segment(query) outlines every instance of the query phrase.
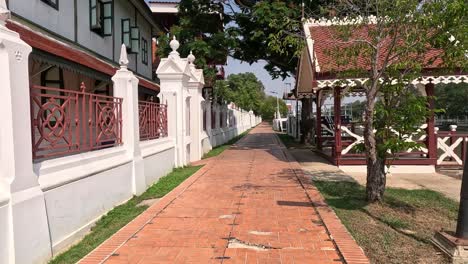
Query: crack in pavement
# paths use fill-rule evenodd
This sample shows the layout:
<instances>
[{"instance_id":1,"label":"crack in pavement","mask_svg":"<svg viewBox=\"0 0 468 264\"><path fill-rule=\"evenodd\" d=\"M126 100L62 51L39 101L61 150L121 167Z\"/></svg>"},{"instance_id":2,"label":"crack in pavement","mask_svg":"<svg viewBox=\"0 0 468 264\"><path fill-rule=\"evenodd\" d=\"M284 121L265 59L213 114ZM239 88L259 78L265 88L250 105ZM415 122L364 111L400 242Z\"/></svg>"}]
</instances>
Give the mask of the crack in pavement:
<instances>
[{"instance_id":1,"label":"crack in pavement","mask_svg":"<svg viewBox=\"0 0 468 264\"><path fill-rule=\"evenodd\" d=\"M280 249L282 248L276 247L274 247L267 245L252 243L240 240L236 238L230 238L228 244L228 248L244 248L251 249L259 251L266 251L270 249Z\"/></svg>"}]
</instances>

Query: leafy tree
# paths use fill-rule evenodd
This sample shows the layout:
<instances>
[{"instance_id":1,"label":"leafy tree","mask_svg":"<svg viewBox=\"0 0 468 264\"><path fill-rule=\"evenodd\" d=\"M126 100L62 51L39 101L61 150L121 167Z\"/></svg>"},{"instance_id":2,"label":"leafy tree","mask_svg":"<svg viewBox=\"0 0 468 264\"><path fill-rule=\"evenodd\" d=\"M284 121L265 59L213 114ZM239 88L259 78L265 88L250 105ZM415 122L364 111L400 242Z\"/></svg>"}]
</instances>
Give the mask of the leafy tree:
<instances>
[{"instance_id":1,"label":"leafy tree","mask_svg":"<svg viewBox=\"0 0 468 264\"><path fill-rule=\"evenodd\" d=\"M214 92L215 97L220 101L233 102L240 107L248 111L253 110L256 114L260 113L260 108L265 97L264 88L263 84L257 78L253 73L242 73L238 74L232 74L228 76L227 80L223 81L217 81L215 85Z\"/></svg>"},{"instance_id":2,"label":"leafy tree","mask_svg":"<svg viewBox=\"0 0 468 264\"><path fill-rule=\"evenodd\" d=\"M302 27L302 0L295 0L281 1L275 0L253 1L236 1L245 2L244 5L236 5L233 1L211 0L181 0L179 4L179 20L170 30L171 35L176 35L181 43L180 53L185 57L191 49L197 58L195 63L201 68L205 68L205 75L212 77L215 72L208 65L225 61L227 54L235 58L249 63L253 63L262 60L267 62L265 68L273 78L293 76L301 50L304 45ZM158 38L160 45L158 51L159 55L165 57L170 51L168 44L170 40L166 34ZM304 8L306 14L318 13L320 3L326 2L324 0L306 1Z\"/></svg>"},{"instance_id":3,"label":"leafy tree","mask_svg":"<svg viewBox=\"0 0 468 264\"><path fill-rule=\"evenodd\" d=\"M204 70L205 80L209 82L215 81L216 71L213 65L220 64L224 64L228 55L230 50L235 44L235 40L232 35L230 30L223 29L223 25L231 23L231 17L224 14L224 9L222 1L200 0L182 0L179 4L178 22L170 28L170 34L166 35L162 35L158 37L159 48L157 53L161 57L167 57L171 50L169 46L170 39L174 35L177 37L181 45L178 51L185 58L191 50L196 57L195 64L200 68Z\"/></svg>"},{"instance_id":4,"label":"leafy tree","mask_svg":"<svg viewBox=\"0 0 468 264\"><path fill-rule=\"evenodd\" d=\"M463 83L459 84L455 84L437 85L435 94L437 99L436 102L436 108L443 110L443 114L451 117L464 116L468 115L468 85Z\"/></svg>"},{"instance_id":5,"label":"leafy tree","mask_svg":"<svg viewBox=\"0 0 468 264\"><path fill-rule=\"evenodd\" d=\"M224 89L221 85L214 85L216 70L210 65L225 61L227 54L237 59L252 63L262 60L266 61L265 69L270 73L273 78L284 78L294 75L300 53L304 45L302 27L302 0L289 0L285 1L271 0L260 1L252 0L235 1L243 4L236 6L233 1L187 0L181 0L179 6L179 22L170 29L172 35L176 35L181 43L179 51L182 56L187 56L191 49L196 57L195 65L204 69L206 83ZM158 37L159 45L158 54L162 57L166 57L170 51L168 44L170 40L168 34ZM306 14L317 13L319 5L326 0L305 1L304 10ZM302 108L308 114L302 115L304 119L311 115L311 108ZM305 105L311 105L311 99L302 99ZM219 25L224 25L224 29L220 29Z\"/></svg>"},{"instance_id":6,"label":"leafy tree","mask_svg":"<svg viewBox=\"0 0 468 264\"><path fill-rule=\"evenodd\" d=\"M431 1L403 0L349 1L335 1L329 6L330 14L336 18L346 18L346 23L329 27L335 39L330 51L339 66L345 66L352 69L341 73L341 77L364 76L369 79L363 85L366 96L364 146L367 162L367 183L366 187L367 199L372 202L382 200L386 183L385 165L388 159L394 157L395 153L410 148L418 147L404 141L404 135L417 133L417 127L424 122L428 114L427 107L427 99L415 93L412 87L411 82L422 75L423 69L436 63L438 68L453 69L466 69L467 33L468 24L466 20L467 8L465 0L435 0ZM428 50L434 51L428 56Z\"/></svg>"},{"instance_id":7,"label":"leafy tree","mask_svg":"<svg viewBox=\"0 0 468 264\"><path fill-rule=\"evenodd\" d=\"M275 114L277 110L277 98L273 96L267 96L263 101L260 107L260 113L262 117L263 120L273 120L275 116ZM279 107L280 111L280 114L284 117L287 115L288 109L285 102L281 99L279 99L278 102Z\"/></svg>"},{"instance_id":8,"label":"leafy tree","mask_svg":"<svg viewBox=\"0 0 468 264\"><path fill-rule=\"evenodd\" d=\"M234 50L233 56L238 59L251 63L263 60L267 62L265 69L275 78L280 77L285 78L294 74L298 59L304 43L302 35L301 8L301 1L259 1L258 3L249 8L243 8L241 12L234 14L234 19L236 23L236 28L234 29L239 37L237 39L237 45Z\"/></svg>"},{"instance_id":9,"label":"leafy tree","mask_svg":"<svg viewBox=\"0 0 468 264\"><path fill-rule=\"evenodd\" d=\"M362 121L362 116L364 112L365 108L365 101L361 101L357 100L347 105L348 109L352 109L352 119L356 121Z\"/></svg>"},{"instance_id":10,"label":"leafy tree","mask_svg":"<svg viewBox=\"0 0 468 264\"><path fill-rule=\"evenodd\" d=\"M232 74L228 76L227 80L220 80L216 82L214 90L214 96L218 102L233 102L238 106L246 110L253 110L255 114L260 114L264 120L272 120L277 110L277 98L272 96L266 96L264 90L264 86L253 73L242 73L238 74ZM280 99L278 102L281 116L286 116L288 110L284 101Z\"/></svg>"}]
</instances>

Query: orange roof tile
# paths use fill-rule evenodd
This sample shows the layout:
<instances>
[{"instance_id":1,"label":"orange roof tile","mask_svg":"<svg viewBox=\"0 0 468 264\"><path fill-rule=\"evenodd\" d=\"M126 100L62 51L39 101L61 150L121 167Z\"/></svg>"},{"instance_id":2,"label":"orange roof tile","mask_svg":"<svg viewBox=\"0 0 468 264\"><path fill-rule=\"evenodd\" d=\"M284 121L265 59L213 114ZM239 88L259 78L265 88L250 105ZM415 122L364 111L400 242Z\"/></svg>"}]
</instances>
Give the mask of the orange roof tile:
<instances>
[{"instance_id":1,"label":"orange roof tile","mask_svg":"<svg viewBox=\"0 0 468 264\"><path fill-rule=\"evenodd\" d=\"M352 47L354 45L358 45L360 42L352 41L345 42L339 35L336 26L311 26L309 28L311 36L314 42L313 48L320 71L320 75L353 70L370 70L370 56L361 56L353 57L352 61L345 62L343 53L339 54L339 50ZM439 58L442 51L434 49L428 48L428 50L424 55L424 68L433 69L442 65L442 60ZM368 29L374 25L370 25L368 26L362 27L354 31L350 39L355 40L370 40L369 31ZM380 67L385 59L386 52L384 51L382 56L380 56L379 61ZM384 50L390 45L390 39L383 40ZM314 70L318 73L317 69Z\"/></svg>"}]
</instances>

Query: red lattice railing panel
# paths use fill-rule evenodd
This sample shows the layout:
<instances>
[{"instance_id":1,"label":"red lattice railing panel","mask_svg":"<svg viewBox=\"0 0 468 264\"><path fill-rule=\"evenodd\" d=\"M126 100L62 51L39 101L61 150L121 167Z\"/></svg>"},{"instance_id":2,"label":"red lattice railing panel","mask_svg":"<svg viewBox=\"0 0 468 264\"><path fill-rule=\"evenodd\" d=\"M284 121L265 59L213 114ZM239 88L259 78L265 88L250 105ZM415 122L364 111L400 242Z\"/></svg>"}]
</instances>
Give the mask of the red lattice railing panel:
<instances>
[{"instance_id":1,"label":"red lattice railing panel","mask_svg":"<svg viewBox=\"0 0 468 264\"><path fill-rule=\"evenodd\" d=\"M32 85L30 94L31 100L32 140L33 160L56 157L104 148L120 145L122 144L122 98L86 93L84 85L81 86L80 91L70 90Z\"/></svg>"},{"instance_id":2,"label":"red lattice railing panel","mask_svg":"<svg viewBox=\"0 0 468 264\"><path fill-rule=\"evenodd\" d=\"M140 140L148 140L162 138L168 136L167 121L167 105L144 101L139 101L139 118L140 136Z\"/></svg>"}]
</instances>

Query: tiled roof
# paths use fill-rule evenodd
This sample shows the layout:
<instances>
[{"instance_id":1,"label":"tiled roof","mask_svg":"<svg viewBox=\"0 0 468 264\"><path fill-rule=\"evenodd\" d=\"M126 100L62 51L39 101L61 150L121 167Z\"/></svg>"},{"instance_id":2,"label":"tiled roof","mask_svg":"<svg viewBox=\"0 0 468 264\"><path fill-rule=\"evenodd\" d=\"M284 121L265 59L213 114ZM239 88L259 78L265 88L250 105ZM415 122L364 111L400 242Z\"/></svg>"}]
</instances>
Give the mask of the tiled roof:
<instances>
[{"instance_id":1,"label":"tiled roof","mask_svg":"<svg viewBox=\"0 0 468 264\"><path fill-rule=\"evenodd\" d=\"M370 62L367 56L359 56L353 61L345 64L343 58L343 53L340 54L340 49L348 48L357 43L355 42L344 42L342 38L337 37L339 34L335 26L311 26L309 28L311 37L314 42L313 47L315 56L318 63L320 73L333 73L350 70L370 70ZM441 54L441 50L429 49L428 50L424 58L425 68L436 68L442 64L440 57L434 61L431 61ZM351 39L357 40L355 39L367 40L369 39L368 32L369 27L374 25L370 25L353 31ZM379 64L382 64L385 58L386 52L383 52L383 56L379 57ZM390 45L390 40L383 40L384 49Z\"/></svg>"}]
</instances>

